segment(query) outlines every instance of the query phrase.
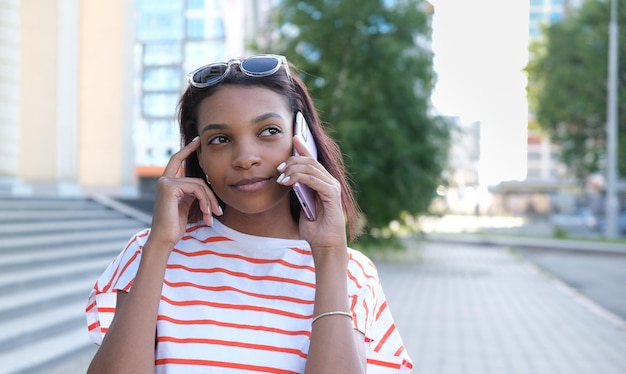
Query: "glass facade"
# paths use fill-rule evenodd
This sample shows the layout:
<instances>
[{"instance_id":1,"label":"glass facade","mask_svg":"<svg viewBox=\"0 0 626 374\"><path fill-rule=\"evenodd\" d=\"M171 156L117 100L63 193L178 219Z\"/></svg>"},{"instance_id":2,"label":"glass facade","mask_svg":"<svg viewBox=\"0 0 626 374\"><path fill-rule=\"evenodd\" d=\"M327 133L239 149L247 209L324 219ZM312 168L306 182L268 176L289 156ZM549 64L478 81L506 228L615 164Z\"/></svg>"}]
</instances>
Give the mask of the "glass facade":
<instances>
[{"instance_id":1,"label":"glass facade","mask_svg":"<svg viewBox=\"0 0 626 374\"><path fill-rule=\"evenodd\" d=\"M164 167L171 156L179 147L179 134L176 115L177 102L181 92L185 88L186 74L195 68L210 61L226 59L226 37L223 7L229 2L225 0L137 0L136 5L135 78L136 102L134 127L136 156L135 163L137 167ZM143 173L138 171L139 177Z\"/></svg>"},{"instance_id":2,"label":"glass facade","mask_svg":"<svg viewBox=\"0 0 626 374\"><path fill-rule=\"evenodd\" d=\"M563 0L530 0L529 27L529 35L531 40L541 36L541 29L542 25L547 25L558 21L562 19L567 8L568 3Z\"/></svg>"}]
</instances>

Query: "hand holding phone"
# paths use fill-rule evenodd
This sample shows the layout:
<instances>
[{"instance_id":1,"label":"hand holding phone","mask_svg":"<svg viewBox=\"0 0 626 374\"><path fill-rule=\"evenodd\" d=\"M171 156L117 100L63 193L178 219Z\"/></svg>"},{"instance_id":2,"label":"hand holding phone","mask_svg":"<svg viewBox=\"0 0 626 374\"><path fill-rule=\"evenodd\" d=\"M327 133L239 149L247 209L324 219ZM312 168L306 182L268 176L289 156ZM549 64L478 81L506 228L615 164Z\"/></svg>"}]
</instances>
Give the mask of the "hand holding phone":
<instances>
[{"instance_id":1,"label":"hand holding phone","mask_svg":"<svg viewBox=\"0 0 626 374\"><path fill-rule=\"evenodd\" d=\"M315 191L304 184L297 182L292 186L308 220L313 221L316 219L315 197ZM301 112L297 112L294 127L294 134L300 138L314 158L317 159L317 148L312 134L304 117ZM294 146L293 155L296 156L300 156Z\"/></svg>"}]
</instances>

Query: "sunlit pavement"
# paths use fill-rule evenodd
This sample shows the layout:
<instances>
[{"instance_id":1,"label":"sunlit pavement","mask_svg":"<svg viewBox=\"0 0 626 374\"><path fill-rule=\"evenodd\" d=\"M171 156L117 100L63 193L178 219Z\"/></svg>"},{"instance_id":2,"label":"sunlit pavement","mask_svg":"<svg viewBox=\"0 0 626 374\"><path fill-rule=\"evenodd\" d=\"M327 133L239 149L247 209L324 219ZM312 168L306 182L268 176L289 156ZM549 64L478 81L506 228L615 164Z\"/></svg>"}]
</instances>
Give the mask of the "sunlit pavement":
<instances>
[{"instance_id":1,"label":"sunlit pavement","mask_svg":"<svg viewBox=\"0 0 626 374\"><path fill-rule=\"evenodd\" d=\"M379 271L389 303L414 363L414 373L523 373L544 374L565 373L569 374L626 373L626 322L582 296L513 252L497 246L482 246L436 242L418 242L412 248L412 261L378 263Z\"/></svg>"},{"instance_id":2,"label":"sunlit pavement","mask_svg":"<svg viewBox=\"0 0 626 374\"><path fill-rule=\"evenodd\" d=\"M472 233L481 232L487 230L498 230L521 231L531 223L525 218L520 217L498 216L482 216L460 215L446 215L441 217L423 217L418 220L416 227L427 233L435 232L440 233ZM545 225L532 226L532 230L540 234L547 233L550 228Z\"/></svg>"}]
</instances>

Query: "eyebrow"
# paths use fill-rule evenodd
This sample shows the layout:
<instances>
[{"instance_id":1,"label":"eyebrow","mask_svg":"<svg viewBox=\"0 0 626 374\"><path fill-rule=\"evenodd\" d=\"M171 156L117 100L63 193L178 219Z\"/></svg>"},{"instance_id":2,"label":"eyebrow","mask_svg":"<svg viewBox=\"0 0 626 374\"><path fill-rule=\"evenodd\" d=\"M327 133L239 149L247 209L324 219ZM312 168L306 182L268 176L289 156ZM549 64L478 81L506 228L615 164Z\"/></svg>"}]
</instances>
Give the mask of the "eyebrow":
<instances>
[{"instance_id":1,"label":"eyebrow","mask_svg":"<svg viewBox=\"0 0 626 374\"><path fill-rule=\"evenodd\" d=\"M207 131L214 130L223 130L228 128L228 126L224 124L208 124L201 129L200 135Z\"/></svg>"},{"instance_id":2,"label":"eyebrow","mask_svg":"<svg viewBox=\"0 0 626 374\"><path fill-rule=\"evenodd\" d=\"M256 124L264 121L271 118L276 118L283 119L283 116L277 113L273 112L269 112L260 115L254 118L250 122L250 124ZM214 130L224 130L229 128L229 125L216 123L214 124L208 124L201 129L200 135L207 131Z\"/></svg>"},{"instance_id":3,"label":"eyebrow","mask_svg":"<svg viewBox=\"0 0 626 374\"><path fill-rule=\"evenodd\" d=\"M283 119L283 118L280 114L273 112L269 112L264 114L263 114L256 117L250 122L253 124L255 124L266 120L272 118L278 118Z\"/></svg>"}]
</instances>

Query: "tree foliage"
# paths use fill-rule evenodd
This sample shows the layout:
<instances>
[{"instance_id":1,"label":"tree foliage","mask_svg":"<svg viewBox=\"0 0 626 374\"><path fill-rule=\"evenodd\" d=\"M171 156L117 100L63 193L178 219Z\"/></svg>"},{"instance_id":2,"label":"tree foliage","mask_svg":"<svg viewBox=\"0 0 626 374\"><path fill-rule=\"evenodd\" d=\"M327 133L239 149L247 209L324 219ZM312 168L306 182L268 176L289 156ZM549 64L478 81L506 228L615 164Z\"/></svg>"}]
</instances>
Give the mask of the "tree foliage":
<instances>
[{"instance_id":1,"label":"tree foliage","mask_svg":"<svg viewBox=\"0 0 626 374\"><path fill-rule=\"evenodd\" d=\"M364 211L370 227L381 227L398 218L403 211L418 215L426 211L433 197L447 154L449 138L445 120L429 116L429 101L434 78L430 40L430 17L422 0L381 1L377 0L283 0L277 10L275 24L270 28L276 32L268 50L286 55L301 71L301 75L308 87L322 118L338 141L346 158L348 168L353 178L358 202Z\"/></svg>"},{"instance_id":2,"label":"tree foliage","mask_svg":"<svg viewBox=\"0 0 626 374\"><path fill-rule=\"evenodd\" d=\"M610 16L610 1L586 1L580 9L563 20L552 24L543 30L543 38L531 46L531 59L526 69L528 73L528 95L530 105L540 126L562 150L561 159L582 182L591 173L598 171L605 152L607 99L608 49L608 27ZM618 9L618 23L620 27L619 44L619 54L621 61L618 71L619 103L618 119L619 145L620 175L626 175L626 97L626 64L622 62L626 56L626 0L619 0Z\"/></svg>"}]
</instances>

